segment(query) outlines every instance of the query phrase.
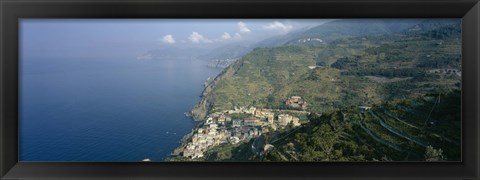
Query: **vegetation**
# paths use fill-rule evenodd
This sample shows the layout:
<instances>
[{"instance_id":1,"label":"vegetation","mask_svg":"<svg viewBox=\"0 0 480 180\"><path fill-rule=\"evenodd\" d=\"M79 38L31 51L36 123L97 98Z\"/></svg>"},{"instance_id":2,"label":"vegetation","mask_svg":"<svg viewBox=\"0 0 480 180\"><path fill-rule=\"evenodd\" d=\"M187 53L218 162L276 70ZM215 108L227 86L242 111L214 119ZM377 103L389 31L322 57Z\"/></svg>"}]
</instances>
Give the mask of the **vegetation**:
<instances>
[{"instance_id":1,"label":"vegetation","mask_svg":"<svg viewBox=\"0 0 480 180\"><path fill-rule=\"evenodd\" d=\"M193 112L206 111L211 112L231 109L235 106L240 107L254 106L258 108L283 109L292 109L285 105L285 100L292 96L300 96L309 103L307 111L312 112L310 116L303 118L310 122L300 127L263 135L267 142L273 144L274 148L259 156L246 153L249 143L216 148L209 152L208 160L251 160L274 161L364 161L419 160L423 161L460 160L461 154L461 34L459 22L453 21L442 25L434 21L404 22L396 25L373 20L371 26L361 25L352 27L339 23L312 29L303 34L295 34L296 38L315 37L326 39L322 42L301 44L294 40L277 47L256 48L231 65L213 82L202 98L202 105L197 105ZM359 110L358 106L371 106L372 110Z\"/></svg>"},{"instance_id":2,"label":"vegetation","mask_svg":"<svg viewBox=\"0 0 480 180\"><path fill-rule=\"evenodd\" d=\"M460 128L451 128L460 126L460 120L461 116L459 103L460 91L455 91L451 93L440 95L432 94L411 100L404 100L382 104L366 111L360 110L356 107L348 107L342 110L329 111L320 116L313 114L308 115L309 122L299 128L290 127L282 131L272 131L261 136L266 140L265 144L272 144L275 148L259 156L254 155L250 149L252 141L238 145L227 145L215 148L210 151L207 160L219 161L242 160L271 161L404 161L427 161L460 160ZM410 111L414 108L418 111ZM446 117L446 113L452 113ZM444 110L448 112L440 113Z\"/></svg>"}]
</instances>

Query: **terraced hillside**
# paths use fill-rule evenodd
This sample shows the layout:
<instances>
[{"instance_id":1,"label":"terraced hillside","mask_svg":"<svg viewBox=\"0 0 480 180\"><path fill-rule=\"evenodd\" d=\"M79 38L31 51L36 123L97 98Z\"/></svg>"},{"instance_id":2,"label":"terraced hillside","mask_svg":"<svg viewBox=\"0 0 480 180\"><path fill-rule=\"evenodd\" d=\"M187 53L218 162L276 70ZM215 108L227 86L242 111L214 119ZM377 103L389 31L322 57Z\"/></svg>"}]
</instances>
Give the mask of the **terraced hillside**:
<instances>
[{"instance_id":1,"label":"terraced hillside","mask_svg":"<svg viewBox=\"0 0 480 180\"><path fill-rule=\"evenodd\" d=\"M247 143L220 146L209 151L205 159L215 161L249 160L260 161L411 161L440 160L457 161L461 159L460 149L461 145L461 136L460 91L456 91L446 94L431 94L421 98L391 102L376 106L371 109L364 111L355 107L351 107L335 111L330 111L320 116L310 115L310 123L296 128L264 134L261 138L266 141L263 143L273 145L273 149L268 150L256 155L251 150L254 140ZM438 156L432 157L427 153L429 145L434 151L441 152Z\"/></svg>"},{"instance_id":2,"label":"terraced hillside","mask_svg":"<svg viewBox=\"0 0 480 180\"><path fill-rule=\"evenodd\" d=\"M438 160L460 161L461 134L460 91L455 91L448 94L434 94L421 98L383 104L366 111L350 108L339 111L332 111L320 117L311 117L311 123L306 125L290 136L274 143L275 148L263 156L257 158L267 161L285 160L290 161L360 160L409 161L426 161L426 150L429 145L437 150L441 149L443 158ZM275 136L282 137L281 133ZM295 156L285 159L293 154Z\"/></svg>"},{"instance_id":3,"label":"terraced hillside","mask_svg":"<svg viewBox=\"0 0 480 180\"><path fill-rule=\"evenodd\" d=\"M285 108L284 103L287 98L293 96L302 96L309 104L309 111L321 113L330 110L352 105L373 105L400 98L412 98L433 92L448 92L455 89L459 89L461 84L461 44L459 31L460 25L450 25L427 31L408 31L388 35L355 37L336 40L330 43L318 46L285 46L270 48L257 48L230 66L205 89L200 103L193 109L192 114L198 119L202 119L208 112L232 109L235 106L254 106L260 108Z\"/></svg>"},{"instance_id":4,"label":"terraced hillside","mask_svg":"<svg viewBox=\"0 0 480 180\"><path fill-rule=\"evenodd\" d=\"M301 96L308 104L307 108L302 110L309 112L309 122L297 127L288 127L263 134L259 138L237 144L223 145L210 150L206 154L205 160L309 161L440 161L444 160L457 161L461 159L461 35L460 22L438 23L434 21L423 21L401 31L392 31L391 26L375 22L375 27L384 27L381 32L350 34L341 39L340 32L323 30L315 35L325 36L329 32L335 32L336 37L321 43L288 43L283 46L266 48L257 48L228 67L206 87L201 100L191 112L200 121L209 113L233 109L235 107L250 107L273 109L296 109L286 105L285 101L292 96ZM261 152L257 150L268 144L273 146ZM336 28L340 31L352 29L346 28ZM250 147L256 147L253 153Z\"/></svg>"}]
</instances>

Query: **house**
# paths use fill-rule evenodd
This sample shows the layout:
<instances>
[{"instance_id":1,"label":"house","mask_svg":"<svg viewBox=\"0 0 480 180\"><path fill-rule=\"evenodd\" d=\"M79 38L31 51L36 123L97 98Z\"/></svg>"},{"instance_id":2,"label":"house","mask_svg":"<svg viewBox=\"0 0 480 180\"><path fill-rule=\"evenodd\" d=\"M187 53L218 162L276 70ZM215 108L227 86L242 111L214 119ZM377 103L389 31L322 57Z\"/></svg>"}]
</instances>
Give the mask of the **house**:
<instances>
[{"instance_id":1,"label":"house","mask_svg":"<svg viewBox=\"0 0 480 180\"><path fill-rule=\"evenodd\" d=\"M266 144L264 147L264 152L267 152L273 149L275 147L271 144Z\"/></svg>"},{"instance_id":2,"label":"house","mask_svg":"<svg viewBox=\"0 0 480 180\"><path fill-rule=\"evenodd\" d=\"M196 143L198 139L198 138L195 134L192 138L192 143Z\"/></svg>"},{"instance_id":3,"label":"house","mask_svg":"<svg viewBox=\"0 0 480 180\"><path fill-rule=\"evenodd\" d=\"M209 128L212 130L214 130L218 128L218 124L213 123L209 125Z\"/></svg>"},{"instance_id":4,"label":"house","mask_svg":"<svg viewBox=\"0 0 480 180\"><path fill-rule=\"evenodd\" d=\"M287 126L289 122L290 124L291 120L292 122L293 116L286 114L282 114L278 115L278 120L280 125L283 126Z\"/></svg>"},{"instance_id":5,"label":"house","mask_svg":"<svg viewBox=\"0 0 480 180\"><path fill-rule=\"evenodd\" d=\"M235 137L231 137L230 136L229 141L231 144L235 144L241 141L240 140L239 138L234 136Z\"/></svg>"},{"instance_id":6,"label":"house","mask_svg":"<svg viewBox=\"0 0 480 180\"><path fill-rule=\"evenodd\" d=\"M217 120L218 123L222 123L223 124L224 123L226 119L225 114L224 116L223 114L219 116Z\"/></svg>"},{"instance_id":7,"label":"house","mask_svg":"<svg viewBox=\"0 0 480 180\"><path fill-rule=\"evenodd\" d=\"M199 158L203 157L203 152L200 150L195 150L194 154L192 158Z\"/></svg>"},{"instance_id":8,"label":"house","mask_svg":"<svg viewBox=\"0 0 480 180\"><path fill-rule=\"evenodd\" d=\"M359 110L362 112L363 112L367 111L371 109L371 107L367 106L358 106Z\"/></svg>"},{"instance_id":9,"label":"house","mask_svg":"<svg viewBox=\"0 0 480 180\"><path fill-rule=\"evenodd\" d=\"M299 96L292 96L292 97L286 100L285 104L290 106L293 107L300 107L302 109L306 109L307 107L307 102L304 100Z\"/></svg>"},{"instance_id":10,"label":"house","mask_svg":"<svg viewBox=\"0 0 480 180\"><path fill-rule=\"evenodd\" d=\"M291 123L292 121L292 123L294 127L299 126L300 126L299 118L297 117L293 117Z\"/></svg>"},{"instance_id":11,"label":"house","mask_svg":"<svg viewBox=\"0 0 480 180\"><path fill-rule=\"evenodd\" d=\"M260 121L258 120L260 119L254 118L246 118L242 119L244 120L244 126L258 126Z\"/></svg>"},{"instance_id":12,"label":"house","mask_svg":"<svg viewBox=\"0 0 480 180\"><path fill-rule=\"evenodd\" d=\"M256 108L252 106L253 107L248 108L250 109L245 109L244 111L245 113L254 115L256 110Z\"/></svg>"},{"instance_id":13,"label":"house","mask_svg":"<svg viewBox=\"0 0 480 180\"><path fill-rule=\"evenodd\" d=\"M232 122L232 127L239 127L243 126L243 120L239 119L233 119Z\"/></svg>"},{"instance_id":14,"label":"house","mask_svg":"<svg viewBox=\"0 0 480 180\"><path fill-rule=\"evenodd\" d=\"M273 112L267 115L267 120L269 124L273 124L274 122L274 113Z\"/></svg>"},{"instance_id":15,"label":"house","mask_svg":"<svg viewBox=\"0 0 480 180\"><path fill-rule=\"evenodd\" d=\"M274 116L273 115L274 113L267 109L257 109L255 112L255 117L265 118L269 116L270 115Z\"/></svg>"},{"instance_id":16,"label":"house","mask_svg":"<svg viewBox=\"0 0 480 180\"><path fill-rule=\"evenodd\" d=\"M185 157L191 158L193 155L193 151L188 149L184 149L183 154L184 158Z\"/></svg>"},{"instance_id":17,"label":"house","mask_svg":"<svg viewBox=\"0 0 480 180\"><path fill-rule=\"evenodd\" d=\"M256 116L254 117L263 117L263 114L262 109L258 109L256 110L254 115Z\"/></svg>"},{"instance_id":18,"label":"house","mask_svg":"<svg viewBox=\"0 0 480 180\"><path fill-rule=\"evenodd\" d=\"M297 103L301 101L303 99L299 96L292 96L290 99L295 103Z\"/></svg>"}]
</instances>

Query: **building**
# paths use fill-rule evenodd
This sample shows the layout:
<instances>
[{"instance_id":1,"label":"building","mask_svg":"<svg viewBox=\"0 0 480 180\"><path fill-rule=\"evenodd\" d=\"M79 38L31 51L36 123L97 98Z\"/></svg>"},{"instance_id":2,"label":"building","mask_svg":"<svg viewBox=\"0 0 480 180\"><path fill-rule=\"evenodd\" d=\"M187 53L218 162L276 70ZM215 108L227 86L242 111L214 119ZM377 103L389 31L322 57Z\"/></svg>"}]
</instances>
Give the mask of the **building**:
<instances>
[{"instance_id":1,"label":"building","mask_svg":"<svg viewBox=\"0 0 480 180\"><path fill-rule=\"evenodd\" d=\"M266 117L266 114L269 113L270 113L270 111L265 109L257 109L255 112L255 117Z\"/></svg>"},{"instance_id":2,"label":"building","mask_svg":"<svg viewBox=\"0 0 480 180\"><path fill-rule=\"evenodd\" d=\"M273 124L274 122L274 113L273 112L267 115L267 120L269 124Z\"/></svg>"},{"instance_id":3,"label":"building","mask_svg":"<svg viewBox=\"0 0 480 180\"><path fill-rule=\"evenodd\" d=\"M264 147L264 152L267 152L273 149L275 147L271 144L266 144Z\"/></svg>"},{"instance_id":4,"label":"building","mask_svg":"<svg viewBox=\"0 0 480 180\"><path fill-rule=\"evenodd\" d=\"M292 123L294 127L299 126L301 125L298 117L293 117L291 123L292 121Z\"/></svg>"},{"instance_id":5,"label":"building","mask_svg":"<svg viewBox=\"0 0 480 180\"><path fill-rule=\"evenodd\" d=\"M301 101L303 99L299 96L292 96L290 99L292 102L297 103Z\"/></svg>"},{"instance_id":6,"label":"building","mask_svg":"<svg viewBox=\"0 0 480 180\"><path fill-rule=\"evenodd\" d=\"M290 124L291 120L292 122L293 116L286 114L282 114L278 115L278 120L280 125L283 126L287 126L289 122Z\"/></svg>"},{"instance_id":7,"label":"building","mask_svg":"<svg viewBox=\"0 0 480 180\"><path fill-rule=\"evenodd\" d=\"M302 109L306 109L307 107L307 102L304 100L299 96L292 96L292 97L286 100L285 104L290 106L293 107L298 107Z\"/></svg>"},{"instance_id":8,"label":"building","mask_svg":"<svg viewBox=\"0 0 480 180\"><path fill-rule=\"evenodd\" d=\"M256 110L256 108L252 106L253 107L248 108L250 109L245 109L244 111L245 113L254 115Z\"/></svg>"},{"instance_id":9,"label":"building","mask_svg":"<svg viewBox=\"0 0 480 180\"><path fill-rule=\"evenodd\" d=\"M240 140L239 138L234 136L235 137L231 137L230 136L229 141L231 144L235 144L241 141Z\"/></svg>"},{"instance_id":10,"label":"building","mask_svg":"<svg viewBox=\"0 0 480 180\"><path fill-rule=\"evenodd\" d=\"M224 123L226 119L225 114L224 116L223 114L219 116L217 120L218 123L222 123L223 124Z\"/></svg>"},{"instance_id":11,"label":"building","mask_svg":"<svg viewBox=\"0 0 480 180\"><path fill-rule=\"evenodd\" d=\"M209 128L212 130L214 130L218 128L218 124L215 124L213 123L209 125Z\"/></svg>"},{"instance_id":12,"label":"building","mask_svg":"<svg viewBox=\"0 0 480 180\"><path fill-rule=\"evenodd\" d=\"M361 112L367 111L371 109L371 107L367 106L358 106L358 107Z\"/></svg>"},{"instance_id":13,"label":"building","mask_svg":"<svg viewBox=\"0 0 480 180\"><path fill-rule=\"evenodd\" d=\"M239 127L243 126L243 120L239 119L233 119L232 122L232 127Z\"/></svg>"},{"instance_id":14,"label":"building","mask_svg":"<svg viewBox=\"0 0 480 180\"><path fill-rule=\"evenodd\" d=\"M270 115L272 115L273 117L274 113L267 109L257 109L255 112L255 117L265 118L269 116Z\"/></svg>"},{"instance_id":15,"label":"building","mask_svg":"<svg viewBox=\"0 0 480 180\"><path fill-rule=\"evenodd\" d=\"M244 126L258 126L260 122L259 119L255 118L245 118L243 119L244 121Z\"/></svg>"}]
</instances>

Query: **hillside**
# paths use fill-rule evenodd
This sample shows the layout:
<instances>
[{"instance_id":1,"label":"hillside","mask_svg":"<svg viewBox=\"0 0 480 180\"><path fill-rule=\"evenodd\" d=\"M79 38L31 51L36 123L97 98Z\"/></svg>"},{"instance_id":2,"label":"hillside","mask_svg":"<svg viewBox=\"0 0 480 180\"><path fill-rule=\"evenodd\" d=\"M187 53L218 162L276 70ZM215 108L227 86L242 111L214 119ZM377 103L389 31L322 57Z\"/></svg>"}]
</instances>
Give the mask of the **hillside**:
<instances>
[{"instance_id":1,"label":"hillside","mask_svg":"<svg viewBox=\"0 0 480 180\"><path fill-rule=\"evenodd\" d=\"M427 31L447 25L460 23L455 19L398 19L394 21L390 19L364 19L360 20L356 19L340 19L338 20L334 20L318 26L309 29L293 32L282 36L274 37L264 40L256 44L255 47L273 47L285 45L299 45L316 46L323 45L338 39L344 39L349 37L389 35L392 33L414 33L420 31Z\"/></svg>"},{"instance_id":2,"label":"hillside","mask_svg":"<svg viewBox=\"0 0 480 180\"><path fill-rule=\"evenodd\" d=\"M270 129L261 128L263 133L240 142L223 143L208 149L197 160L220 161L411 161L459 161L461 157L461 37L460 22L437 23L437 21L421 21L422 23L392 33L393 24L374 22L373 27L383 26L382 33L377 29L369 35L365 33L333 39L320 44L286 44L278 47L256 48L228 67L207 86L202 94L202 99L191 112L197 120L202 120L208 115L220 114L234 118L253 116L248 112L237 116L228 112L239 107L254 107L258 110L267 109L279 117L267 125ZM279 115L287 112L300 119L301 123L275 126L281 122ZM307 106L298 107L287 105L293 95L307 102ZM227 129L232 125L225 124Z\"/></svg>"},{"instance_id":3,"label":"hillside","mask_svg":"<svg viewBox=\"0 0 480 180\"><path fill-rule=\"evenodd\" d=\"M319 46L284 46L269 48L257 48L230 66L206 88L202 96L202 101L193 109L193 114L200 119L208 112L232 109L235 106L253 106L261 108L286 108L283 104L288 97L295 96L301 96L309 102L309 111L321 113L325 111L353 105L373 105L400 98L416 97L433 92L447 92L460 88L461 72L460 37L458 31L459 26L450 25L431 30L418 32L409 34L397 33L380 36L355 37L336 40L328 44ZM318 65L313 69L307 67Z\"/></svg>"},{"instance_id":4,"label":"hillside","mask_svg":"<svg viewBox=\"0 0 480 180\"><path fill-rule=\"evenodd\" d=\"M377 105L368 110L363 110L353 106L326 112L321 117L313 114L308 117L310 122L297 128L292 127L279 131L263 134L260 138L265 141L262 146L269 143L273 148L256 155L251 150L254 140L244 143L233 145L224 145L211 149L207 154L204 160L217 161L248 160L263 161L413 161L440 160L459 161L461 156L459 149L461 144L461 120L460 91L453 91L447 94L429 94L423 97L409 100L399 100ZM429 156L429 146L438 153L441 149L440 155L434 156Z\"/></svg>"}]
</instances>

